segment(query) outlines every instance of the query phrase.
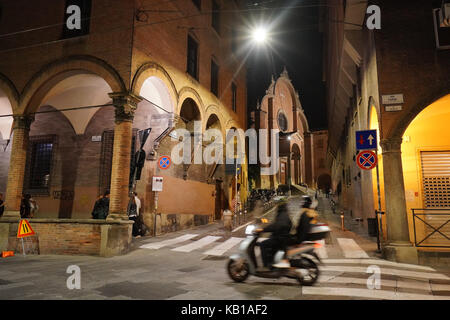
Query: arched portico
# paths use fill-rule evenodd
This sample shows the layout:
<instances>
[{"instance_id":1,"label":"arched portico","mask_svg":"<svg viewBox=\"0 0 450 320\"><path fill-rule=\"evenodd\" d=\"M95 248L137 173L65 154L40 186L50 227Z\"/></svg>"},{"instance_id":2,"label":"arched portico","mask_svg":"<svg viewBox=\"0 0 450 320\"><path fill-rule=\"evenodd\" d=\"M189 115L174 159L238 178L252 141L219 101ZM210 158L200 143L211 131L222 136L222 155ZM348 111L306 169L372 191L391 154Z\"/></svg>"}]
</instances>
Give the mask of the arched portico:
<instances>
[{"instance_id":1,"label":"arched portico","mask_svg":"<svg viewBox=\"0 0 450 320\"><path fill-rule=\"evenodd\" d=\"M384 184L385 192L387 227L387 240L388 244L385 248L385 255L393 259L397 259L399 255L407 256L404 260L408 260L412 262L417 262L417 250L410 245L412 241L410 231L411 216L407 211L407 201L406 197L411 198L410 193L414 197L414 190L412 193L405 189L404 168L409 164L402 157L402 151L404 148L403 134L408 127L418 115L422 111L426 112L426 109L436 101L437 97L442 97L449 92L447 87L444 91L440 88L436 91L424 98L407 112L401 115L397 125L388 133L383 134L381 144L383 151ZM421 157L420 152L415 156ZM444 131L447 131L446 126Z\"/></svg>"}]
</instances>

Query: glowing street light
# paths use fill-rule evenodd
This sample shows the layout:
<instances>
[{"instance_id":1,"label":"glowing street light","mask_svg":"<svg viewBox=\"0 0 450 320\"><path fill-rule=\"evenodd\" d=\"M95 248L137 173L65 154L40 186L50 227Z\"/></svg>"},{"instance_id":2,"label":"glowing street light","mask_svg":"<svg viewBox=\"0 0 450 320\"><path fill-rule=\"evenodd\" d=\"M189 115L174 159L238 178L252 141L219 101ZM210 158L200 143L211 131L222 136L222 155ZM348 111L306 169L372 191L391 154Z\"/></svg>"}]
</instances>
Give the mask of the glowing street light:
<instances>
[{"instance_id":1,"label":"glowing street light","mask_svg":"<svg viewBox=\"0 0 450 320\"><path fill-rule=\"evenodd\" d=\"M266 29L262 27L257 27L259 28L254 29L252 33L252 37L254 41L260 44L264 43L266 42L268 37L268 33Z\"/></svg>"}]
</instances>

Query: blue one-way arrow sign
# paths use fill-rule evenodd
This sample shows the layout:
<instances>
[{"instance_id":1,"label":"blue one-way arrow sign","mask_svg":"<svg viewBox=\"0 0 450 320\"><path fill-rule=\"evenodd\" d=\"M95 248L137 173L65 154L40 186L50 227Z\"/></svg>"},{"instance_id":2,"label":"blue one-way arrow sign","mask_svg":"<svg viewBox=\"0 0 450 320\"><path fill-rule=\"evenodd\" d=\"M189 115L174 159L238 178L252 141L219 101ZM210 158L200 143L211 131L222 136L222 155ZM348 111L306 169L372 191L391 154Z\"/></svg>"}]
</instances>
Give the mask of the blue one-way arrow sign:
<instances>
[{"instance_id":1,"label":"blue one-way arrow sign","mask_svg":"<svg viewBox=\"0 0 450 320\"><path fill-rule=\"evenodd\" d=\"M377 149L377 130L366 130L364 131L356 131L356 149L359 150L364 150Z\"/></svg>"}]
</instances>

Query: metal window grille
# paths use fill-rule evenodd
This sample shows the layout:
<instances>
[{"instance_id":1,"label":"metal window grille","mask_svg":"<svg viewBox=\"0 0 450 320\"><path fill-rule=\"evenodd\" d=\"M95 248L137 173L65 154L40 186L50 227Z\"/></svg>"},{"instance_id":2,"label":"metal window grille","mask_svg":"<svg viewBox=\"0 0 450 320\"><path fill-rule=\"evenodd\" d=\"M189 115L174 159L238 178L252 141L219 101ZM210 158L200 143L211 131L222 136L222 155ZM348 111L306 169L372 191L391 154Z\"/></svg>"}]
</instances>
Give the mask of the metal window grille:
<instances>
[{"instance_id":1,"label":"metal window grille","mask_svg":"<svg viewBox=\"0 0 450 320\"><path fill-rule=\"evenodd\" d=\"M51 173L53 165L53 158L56 142L56 136L52 135L45 136L38 136L30 137L27 159L27 166L25 176L25 193L36 194L48 194L50 187Z\"/></svg>"}]
</instances>

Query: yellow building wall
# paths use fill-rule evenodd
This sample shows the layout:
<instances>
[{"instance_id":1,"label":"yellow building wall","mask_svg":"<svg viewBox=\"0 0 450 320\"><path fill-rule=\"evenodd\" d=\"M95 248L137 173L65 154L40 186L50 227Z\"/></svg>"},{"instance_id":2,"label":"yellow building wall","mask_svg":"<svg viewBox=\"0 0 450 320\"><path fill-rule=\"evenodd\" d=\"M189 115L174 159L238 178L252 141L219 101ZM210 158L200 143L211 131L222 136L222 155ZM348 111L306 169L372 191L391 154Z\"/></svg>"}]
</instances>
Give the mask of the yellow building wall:
<instances>
[{"instance_id":1,"label":"yellow building wall","mask_svg":"<svg viewBox=\"0 0 450 320\"><path fill-rule=\"evenodd\" d=\"M414 232L412 212L411 208L424 208L423 200L420 151L433 151L450 150L450 94L433 103L422 111L411 123L405 132L403 137L402 150L402 160L405 188L405 193L410 234L410 240L414 242Z\"/></svg>"},{"instance_id":2,"label":"yellow building wall","mask_svg":"<svg viewBox=\"0 0 450 320\"><path fill-rule=\"evenodd\" d=\"M377 148L378 156L378 165L379 175L380 193L381 211L385 212L385 201L384 184L383 161L382 150L380 144L380 134L378 118L375 106L371 106L370 113L370 124L369 126L371 130L377 130L377 134L378 150ZM377 177L377 173L376 169L371 170L373 191L374 207L376 210L380 210L379 205L378 196ZM382 217L382 226L383 238L386 239L386 217L384 214Z\"/></svg>"}]
</instances>

